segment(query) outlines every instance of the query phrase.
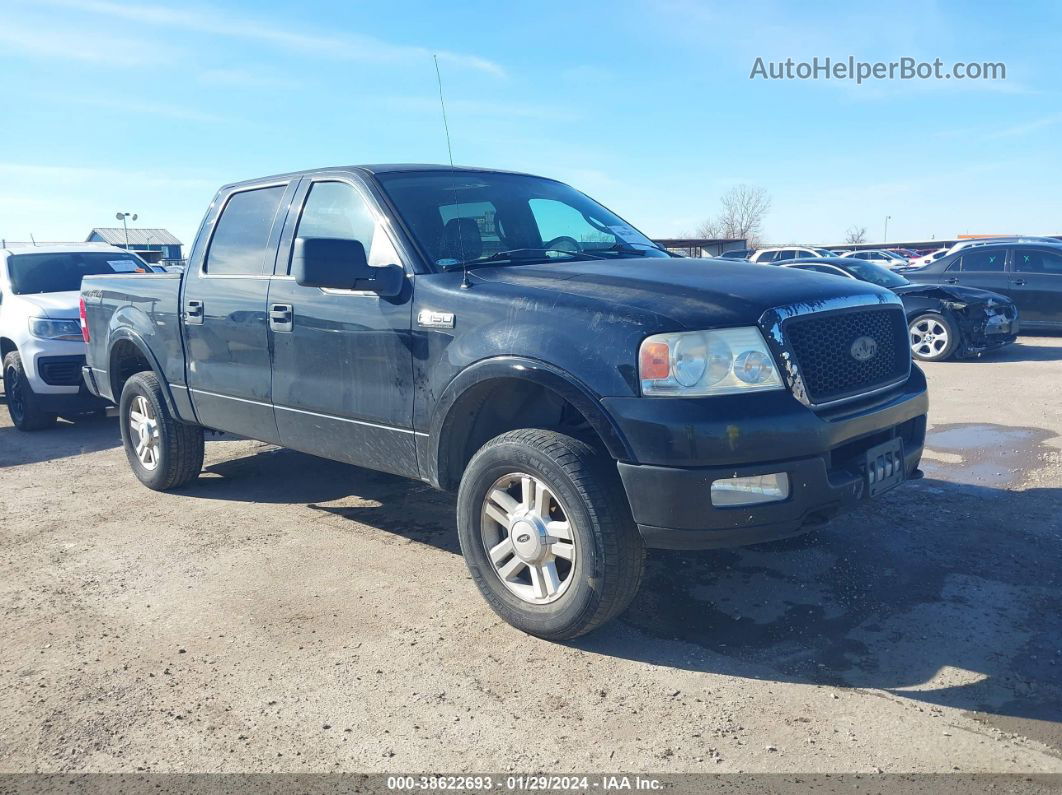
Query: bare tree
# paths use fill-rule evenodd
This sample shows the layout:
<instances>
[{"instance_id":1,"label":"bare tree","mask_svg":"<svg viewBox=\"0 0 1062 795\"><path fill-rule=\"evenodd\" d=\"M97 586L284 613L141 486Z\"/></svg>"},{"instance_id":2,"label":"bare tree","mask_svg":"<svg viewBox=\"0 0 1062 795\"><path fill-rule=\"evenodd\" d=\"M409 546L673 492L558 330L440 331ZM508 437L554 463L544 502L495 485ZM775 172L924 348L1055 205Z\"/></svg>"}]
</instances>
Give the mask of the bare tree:
<instances>
[{"instance_id":1,"label":"bare tree","mask_svg":"<svg viewBox=\"0 0 1062 795\"><path fill-rule=\"evenodd\" d=\"M741 184L730 189L720 199L721 209L718 215L705 221L698 229L699 234L706 238L746 239L751 247L756 246L762 233L764 219L771 206L771 199L765 188Z\"/></svg>"},{"instance_id":2,"label":"bare tree","mask_svg":"<svg viewBox=\"0 0 1062 795\"><path fill-rule=\"evenodd\" d=\"M853 225L846 230L845 242L851 244L861 244L866 242L866 236L867 230L865 226L857 226Z\"/></svg>"}]
</instances>

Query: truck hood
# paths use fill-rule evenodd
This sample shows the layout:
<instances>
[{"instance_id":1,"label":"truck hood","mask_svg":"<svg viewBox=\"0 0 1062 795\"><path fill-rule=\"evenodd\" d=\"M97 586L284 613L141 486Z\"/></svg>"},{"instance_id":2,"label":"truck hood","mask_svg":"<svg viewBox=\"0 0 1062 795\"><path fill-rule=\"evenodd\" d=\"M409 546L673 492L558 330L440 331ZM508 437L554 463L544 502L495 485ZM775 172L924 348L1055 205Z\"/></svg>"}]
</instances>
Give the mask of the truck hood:
<instances>
[{"instance_id":1,"label":"truck hood","mask_svg":"<svg viewBox=\"0 0 1062 795\"><path fill-rule=\"evenodd\" d=\"M55 319L78 319L80 293L76 291L28 294L22 294L17 297L30 306L33 315Z\"/></svg>"},{"instance_id":2,"label":"truck hood","mask_svg":"<svg viewBox=\"0 0 1062 795\"><path fill-rule=\"evenodd\" d=\"M793 269L716 259L664 258L631 258L618 260L598 260L483 268L472 271L478 278L525 287L562 292L591 300L616 304L666 317L690 329L755 324L768 309L796 305L812 309L835 305L853 297L878 296L881 301L896 302L895 296L885 289L860 281Z\"/></svg>"}]
</instances>

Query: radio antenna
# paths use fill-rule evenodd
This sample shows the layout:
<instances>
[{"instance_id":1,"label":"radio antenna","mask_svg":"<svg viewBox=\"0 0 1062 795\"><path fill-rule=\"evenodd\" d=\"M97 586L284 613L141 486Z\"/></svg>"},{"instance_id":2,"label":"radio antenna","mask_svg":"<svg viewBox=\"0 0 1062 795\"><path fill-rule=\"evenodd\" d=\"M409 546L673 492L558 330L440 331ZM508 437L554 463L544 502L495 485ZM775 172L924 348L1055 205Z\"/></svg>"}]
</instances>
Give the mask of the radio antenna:
<instances>
[{"instance_id":1,"label":"radio antenna","mask_svg":"<svg viewBox=\"0 0 1062 795\"><path fill-rule=\"evenodd\" d=\"M31 241L34 247L38 246L37 245L33 234L31 232L30 235Z\"/></svg>"},{"instance_id":2,"label":"radio antenna","mask_svg":"<svg viewBox=\"0 0 1062 795\"><path fill-rule=\"evenodd\" d=\"M441 74L437 54L432 53L437 79L438 90L448 154L449 162L454 180L453 188L455 205L457 213L456 218L460 218L460 205L456 183L456 171L453 158L451 140L448 125ZM460 226L458 224L457 237L463 272L461 287L465 289L471 287L468 277L467 259L465 253Z\"/></svg>"}]
</instances>

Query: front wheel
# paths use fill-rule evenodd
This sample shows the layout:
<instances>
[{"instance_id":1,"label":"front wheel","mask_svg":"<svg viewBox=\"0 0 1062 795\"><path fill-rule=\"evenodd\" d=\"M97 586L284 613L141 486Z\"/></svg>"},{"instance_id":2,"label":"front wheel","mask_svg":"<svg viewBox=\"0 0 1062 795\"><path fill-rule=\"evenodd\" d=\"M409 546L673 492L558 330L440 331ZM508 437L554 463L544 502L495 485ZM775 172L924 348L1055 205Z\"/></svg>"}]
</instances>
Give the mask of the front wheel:
<instances>
[{"instance_id":1,"label":"front wheel","mask_svg":"<svg viewBox=\"0 0 1062 795\"><path fill-rule=\"evenodd\" d=\"M926 313L917 317L909 323L910 344L913 356L920 361L942 361L950 358L957 348L959 341L958 331L950 321L942 315L934 313Z\"/></svg>"},{"instance_id":2,"label":"front wheel","mask_svg":"<svg viewBox=\"0 0 1062 795\"><path fill-rule=\"evenodd\" d=\"M462 552L474 581L492 608L507 622L530 634L552 640L564 640L579 636L614 618L626 608L638 590L644 563L644 548L612 460L584 442L553 431L527 429L504 433L489 442L474 455L463 476L458 494L458 529Z\"/></svg>"},{"instance_id":3,"label":"front wheel","mask_svg":"<svg viewBox=\"0 0 1062 795\"><path fill-rule=\"evenodd\" d=\"M11 351L3 359L3 378L9 415L15 427L22 431L35 431L53 427L58 419L56 414L42 411L39 407L37 398L26 376L20 354L16 351Z\"/></svg>"},{"instance_id":4,"label":"front wheel","mask_svg":"<svg viewBox=\"0 0 1062 795\"><path fill-rule=\"evenodd\" d=\"M154 373L142 371L129 378L122 391L119 408L120 426L126 454L134 473L142 483L152 489L161 491L183 486L197 478L202 467L204 455L204 433L201 427L180 422L173 417L169 410L159 382Z\"/></svg>"}]
</instances>

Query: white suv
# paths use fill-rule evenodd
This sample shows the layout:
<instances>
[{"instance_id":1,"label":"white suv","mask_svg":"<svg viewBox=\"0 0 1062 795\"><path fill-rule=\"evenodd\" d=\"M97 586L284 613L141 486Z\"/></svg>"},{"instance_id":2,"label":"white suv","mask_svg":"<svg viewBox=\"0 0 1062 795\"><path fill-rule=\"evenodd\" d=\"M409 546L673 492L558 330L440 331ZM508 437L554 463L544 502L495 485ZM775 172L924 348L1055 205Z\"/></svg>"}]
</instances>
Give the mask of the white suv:
<instances>
[{"instance_id":1,"label":"white suv","mask_svg":"<svg viewBox=\"0 0 1062 795\"><path fill-rule=\"evenodd\" d=\"M800 246L783 247L758 249L750 258L751 263L768 264L797 259L830 257L835 256L833 252L826 249Z\"/></svg>"},{"instance_id":2,"label":"white suv","mask_svg":"<svg viewBox=\"0 0 1062 795\"><path fill-rule=\"evenodd\" d=\"M108 403L91 395L81 382L86 350L79 317L81 277L91 274L122 272L150 272L150 267L134 254L115 247L101 244L81 244L76 246L42 245L9 245L0 249L0 357L3 363L3 378L8 410L14 425L25 432L51 427L59 415L71 416L102 410Z\"/></svg>"}]
</instances>

